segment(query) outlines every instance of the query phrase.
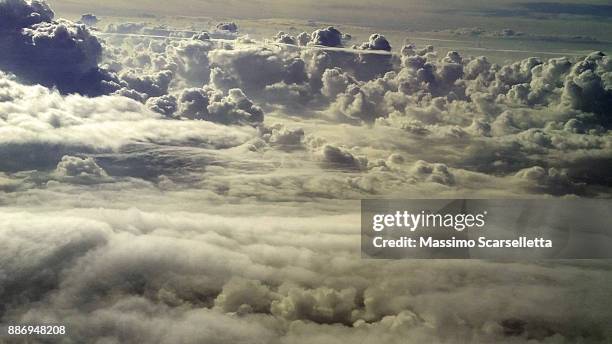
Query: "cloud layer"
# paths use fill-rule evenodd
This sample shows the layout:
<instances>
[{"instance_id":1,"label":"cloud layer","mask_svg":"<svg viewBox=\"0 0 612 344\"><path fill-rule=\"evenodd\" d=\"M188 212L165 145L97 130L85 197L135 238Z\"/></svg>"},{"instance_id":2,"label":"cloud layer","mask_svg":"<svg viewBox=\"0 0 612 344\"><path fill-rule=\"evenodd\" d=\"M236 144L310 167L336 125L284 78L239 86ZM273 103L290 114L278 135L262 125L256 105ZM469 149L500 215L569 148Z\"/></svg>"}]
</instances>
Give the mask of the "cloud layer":
<instances>
[{"instance_id":1,"label":"cloud layer","mask_svg":"<svg viewBox=\"0 0 612 344\"><path fill-rule=\"evenodd\" d=\"M171 37L168 28L149 28L147 24L129 23L107 27L104 41L83 25L55 18L46 4L36 1L0 0L0 45L18 53L0 56L0 230L0 323L55 323L69 326L67 342L128 343L413 343L595 343L609 341L611 267L608 262L369 261L359 258L359 198L460 197L610 197L612 148L610 113L612 102L611 58L599 52L578 58L530 59L499 65L454 51L440 57L434 47L409 44L394 52L383 34L373 34L367 42L348 49L345 36L331 26L295 36L280 32L270 45L244 38L216 40L214 31L195 34L193 38ZM137 36L150 29L168 38ZM218 30L233 31L232 23L224 23Z\"/></svg>"}]
</instances>

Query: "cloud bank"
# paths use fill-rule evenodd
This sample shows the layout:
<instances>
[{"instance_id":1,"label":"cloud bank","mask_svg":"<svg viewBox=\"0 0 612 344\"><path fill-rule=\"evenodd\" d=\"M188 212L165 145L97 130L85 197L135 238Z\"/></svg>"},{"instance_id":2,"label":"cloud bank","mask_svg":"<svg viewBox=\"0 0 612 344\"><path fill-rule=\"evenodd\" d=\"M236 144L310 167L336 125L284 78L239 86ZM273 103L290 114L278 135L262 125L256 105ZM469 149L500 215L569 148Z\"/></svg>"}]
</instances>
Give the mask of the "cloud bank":
<instances>
[{"instance_id":1,"label":"cloud bank","mask_svg":"<svg viewBox=\"0 0 612 344\"><path fill-rule=\"evenodd\" d=\"M281 32L273 40L284 44L266 44L248 39L218 40L205 33L182 39L111 35L146 30L168 31L133 22L107 28L104 42L85 26L55 18L45 2L8 0L0 2L0 43L27 58L7 53L0 56L0 229L0 323L66 323L69 343L347 343L458 343L601 343L611 339L609 290L612 280L609 262L368 261L359 256L359 199L424 197L610 197L612 148L610 113L612 101L612 60L599 51L579 58L527 59L502 65L454 51L440 56L433 47L408 44L395 52L381 33L353 48L343 48L343 35L332 27L294 36ZM75 63L57 66L61 58Z\"/></svg>"}]
</instances>

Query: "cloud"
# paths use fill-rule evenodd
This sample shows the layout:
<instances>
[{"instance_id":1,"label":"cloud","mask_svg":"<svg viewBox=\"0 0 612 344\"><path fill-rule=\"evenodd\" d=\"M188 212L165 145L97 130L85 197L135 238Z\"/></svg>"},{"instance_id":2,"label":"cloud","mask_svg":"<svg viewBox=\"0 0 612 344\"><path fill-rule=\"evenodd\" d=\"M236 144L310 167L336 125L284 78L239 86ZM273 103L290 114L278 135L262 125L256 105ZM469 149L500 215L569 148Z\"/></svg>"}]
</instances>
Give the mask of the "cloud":
<instances>
[{"instance_id":1,"label":"cloud","mask_svg":"<svg viewBox=\"0 0 612 344\"><path fill-rule=\"evenodd\" d=\"M296 40L299 46L306 46L310 40L310 35L306 32L302 32L296 36Z\"/></svg>"},{"instance_id":2,"label":"cloud","mask_svg":"<svg viewBox=\"0 0 612 344\"><path fill-rule=\"evenodd\" d=\"M176 97L169 95L165 95L158 97L153 97L146 100L146 106L153 111L154 111L168 117L172 117L177 111L178 105Z\"/></svg>"},{"instance_id":3,"label":"cloud","mask_svg":"<svg viewBox=\"0 0 612 344\"><path fill-rule=\"evenodd\" d=\"M214 89L208 85L203 88L184 89L179 98L179 111L181 116L192 119L200 119L223 124L242 123L242 124L262 122L264 117L263 110L248 99L242 90L238 89L230 89L226 95L222 92Z\"/></svg>"},{"instance_id":4,"label":"cloud","mask_svg":"<svg viewBox=\"0 0 612 344\"><path fill-rule=\"evenodd\" d=\"M32 1L20 0L5 0L0 3L0 12L2 15L2 20L0 26L0 30L7 31L18 29L22 29L43 22L48 22L52 21L54 17L54 13L46 2L36 0Z\"/></svg>"},{"instance_id":5,"label":"cloud","mask_svg":"<svg viewBox=\"0 0 612 344\"><path fill-rule=\"evenodd\" d=\"M290 55L285 56L267 48L255 47L247 47L243 49L229 50L216 50L210 53L210 62L216 67L211 73L211 78L216 87L220 89L226 89L238 87L248 92L260 90L266 86L280 82L284 82L288 84L299 84L304 83L307 79L305 62L301 59Z\"/></svg>"},{"instance_id":6,"label":"cloud","mask_svg":"<svg viewBox=\"0 0 612 344\"><path fill-rule=\"evenodd\" d=\"M96 15L89 13L82 15L80 21L82 23L89 26L95 26L99 21L98 17Z\"/></svg>"},{"instance_id":7,"label":"cloud","mask_svg":"<svg viewBox=\"0 0 612 344\"><path fill-rule=\"evenodd\" d=\"M138 23L128 22L126 23L112 23L107 25L105 29L106 32L113 33L131 34L140 32L147 24L145 23Z\"/></svg>"},{"instance_id":8,"label":"cloud","mask_svg":"<svg viewBox=\"0 0 612 344\"><path fill-rule=\"evenodd\" d=\"M93 158L89 157L83 158L65 155L60 160L54 172L57 177L64 181L80 183L94 183L108 180L108 174L97 164Z\"/></svg>"},{"instance_id":9,"label":"cloud","mask_svg":"<svg viewBox=\"0 0 612 344\"><path fill-rule=\"evenodd\" d=\"M238 27L235 22L221 22L216 25L216 29L218 30L232 32L230 33L234 33L238 32Z\"/></svg>"},{"instance_id":10,"label":"cloud","mask_svg":"<svg viewBox=\"0 0 612 344\"><path fill-rule=\"evenodd\" d=\"M289 320L304 319L311 320L319 324L332 323L350 323L351 313L355 308L356 290L353 288L347 288L339 291L325 287L321 287L316 289L302 290L298 287L284 284L279 287L279 293L282 295L280 299L272 302L271 309L272 314Z\"/></svg>"},{"instance_id":11,"label":"cloud","mask_svg":"<svg viewBox=\"0 0 612 344\"><path fill-rule=\"evenodd\" d=\"M120 74L121 79L126 82L129 88L137 92L146 94L149 97L159 97L167 94L169 85L174 76L173 72L169 70L164 70L151 75L139 75L130 71Z\"/></svg>"},{"instance_id":12,"label":"cloud","mask_svg":"<svg viewBox=\"0 0 612 344\"><path fill-rule=\"evenodd\" d=\"M194 35L192 38L192 39L197 40L205 41L210 39L211 38L209 33L204 31Z\"/></svg>"},{"instance_id":13,"label":"cloud","mask_svg":"<svg viewBox=\"0 0 612 344\"><path fill-rule=\"evenodd\" d=\"M13 0L0 2L0 20L3 24L0 28L2 35L0 39L0 46L8 53L0 55L0 69L14 73L21 78L29 82L58 87L63 93L72 93L99 94L107 92L109 88L113 88L114 78L110 75L99 70L98 66L102 53L102 44L89 30L85 25L75 23L62 19L54 20L54 14L44 2L37 1Z\"/></svg>"},{"instance_id":14,"label":"cloud","mask_svg":"<svg viewBox=\"0 0 612 344\"><path fill-rule=\"evenodd\" d=\"M355 84L356 82L352 80L350 76L337 67L332 69L328 69L323 73L322 78L323 87L321 93L325 96L331 99L335 99L337 95L345 92L350 84Z\"/></svg>"},{"instance_id":15,"label":"cloud","mask_svg":"<svg viewBox=\"0 0 612 344\"><path fill-rule=\"evenodd\" d=\"M324 162L332 166L343 168L356 169L360 169L367 164L367 159L361 157L357 157L347 150L341 147L336 147L336 146L328 144L322 147L321 152L322 158Z\"/></svg>"},{"instance_id":16,"label":"cloud","mask_svg":"<svg viewBox=\"0 0 612 344\"><path fill-rule=\"evenodd\" d=\"M203 122L167 121L141 104L128 98L117 96L108 96L91 98L75 95L65 96L40 86L25 86L0 75L0 93L2 97L0 109L4 115L0 121L0 155L5 162L2 166L4 171L22 171L28 169L47 169L56 165L64 155L107 153L119 150L131 144L142 143L152 143L189 142L206 145L218 139L220 145L240 145L255 134L254 130L249 134L241 130L225 129ZM249 120L262 117L262 113L239 92L235 92L226 97L220 96L214 100L219 103L215 116L224 120ZM157 98L156 105L161 108L166 105ZM239 135L230 138L229 131Z\"/></svg>"},{"instance_id":17,"label":"cloud","mask_svg":"<svg viewBox=\"0 0 612 344\"><path fill-rule=\"evenodd\" d=\"M272 145L282 147L286 149L290 149L303 148L302 144L305 136L304 130L300 128L292 129L287 128L281 124L277 123L268 127L268 126L263 125L259 127L259 135L264 141Z\"/></svg>"},{"instance_id":18,"label":"cloud","mask_svg":"<svg viewBox=\"0 0 612 344\"><path fill-rule=\"evenodd\" d=\"M229 280L223 287L222 292L214 299L215 307L221 308L223 312L229 313L232 312L237 312L242 315L255 312L258 313L268 313L272 302L275 296L269 287L256 280L251 280L238 277Z\"/></svg>"},{"instance_id":19,"label":"cloud","mask_svg":"<svg viewBox=\"0 0 612 344\"><path fill-rule=\"evenodd\" d=\"M293 36L282 31L279 31L274 38L276 42L284 44L298 45L298 40Z\"/></svg>"},{"instance_id":20,"label":"cloud","mask_svg":"<svg viewBox=\"0 0 612 344\"><path fill-rule=\"evenodd\" d=\"M340 218L324 217L303 219L286 217L238 219L234 215L222 216L187 213L156 214L133 210L100 210L90 209L71 212L4 213L1 221L4 228L12 228L2 241L2 250L17 258L26 250L31 253L26 259L4 259L6 287L1 294L8 311L4 318L13 321L61 321L71 327L70 335L74 340L93 339L132 342L145 338L163 343L196 341L268 343L277 341L296 342L330 342L361 338L367 343L416 341L441 341L447 338L509 343L528 336L533 342L568 341L581 337L596 341L608 335L605 325L587 319L609 316L609 307L602 299L607 279L606 265L551 262L547 264L482 262L425 261L412 264L361 260L352 251L359 239ZM321 221L331 224L314 237L308 233L314 224ZM576 291L586 287L595 291L586 297L575 297ZM265 228L268 222L286 223L283 230ZM579 318L568 318L563 314L569 309ZM404 278L409 272L414 278Z\"/></svg>"},{"instance_id":21,"label":"cloud","mask_svg":"<svg viewBox=\"0 0 612 344\"><path fill-rule=\"evenodd\" d=\"M53 19L44 2L3 1L2 25L24 29L0 36L35 41L41 57L62 44L73 47L57 55L91 53L69 67L77 74L92 68L104 76L81 79L90 87L99 87L112 95L89 97L27 84L24 73L0 74L0 267L0 313L4 323L53 323L69 325L67 340L76 342L237 343L428 343L457 342L500 343L603 342L612 336L605 320L611 318L609 262L598 262L373 261L359 257L359 198L464 197L505 198L606 196L610 193L612 145L607 110L611 87L611 59L599 52L581 58L527 59L502 65L455 52L439 55L432 46L406 45L397 56L378 51L253 44L254 40L218 41L205 36L178 40L107 35L103 44L84 26ZM170 33L171 27L132 24L109 27L110 31ZM335 44L347 38L325 28L313 36L317 43ZM313 37L303 33L296 36L278 34L277 39L307 45ZM43 66L24 62L48 81L54 59ZM375 34L364 49L386 48L381 36ZM94 39L104 48L100 54L91 54Z\"/></svg>"},{"instance_id":22,"label":"cloud","mask_svg":"<svg viewBox=\"0 0 612 344\"><path fill-rule=\"evenodd\" d=\"M369 41L362 44L358 46L355 47L359 49L370 50L376 50L391 51L391 46L387 39L382 35L380 34L374 34L369 37Z\"/></svg>"},{"instance_id":23,"label":"cloud","mask_svg":"<svg viewBox=\"0 0 612 344\"><path fill-rule=\"evenodd\" d=\"M211 121L221 123L255 123L262 122L264 114L262 109L256 105L252 103L252 101L246 97L242 90L238 89L230 89L226 97L220 98L217 93L207 108L211 117Z\"/></svg>"},{"instance_id":24,"label":"cloud","mask_svg":"<svg viewBox=\"0 0 612 344\"><path fill-rule=\"evenodd\" d=\"M322 29L315 30L311 35L310 44L317 45L321 45L331 47L337 47L342 45L342 32L331 26L326 28Z\"/></svg>"}]
</instances>

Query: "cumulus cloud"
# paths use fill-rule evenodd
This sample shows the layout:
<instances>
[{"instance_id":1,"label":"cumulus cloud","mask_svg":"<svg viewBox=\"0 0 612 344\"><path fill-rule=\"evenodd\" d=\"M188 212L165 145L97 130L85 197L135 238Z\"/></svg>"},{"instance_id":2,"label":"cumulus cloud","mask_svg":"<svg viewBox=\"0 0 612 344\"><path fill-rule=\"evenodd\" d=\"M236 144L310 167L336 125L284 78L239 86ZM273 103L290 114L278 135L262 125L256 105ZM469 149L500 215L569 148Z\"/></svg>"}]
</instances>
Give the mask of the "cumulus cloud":
<instances>
[{"instance_id":1,"label":"cumulus cloud","mask_svg":"<svg viewBox=\"0 0 612 344\"><path fill-rule=\"evenodd\" d=\"M226 89L238 87L248 92L260 90L266 86L280 82L284 82L288 84L299 84L303 83L307 80L306 67L305 62L301 59L296 57L280 55L271 49L258 47L250 47L245 49L235 50L216 50L210 53L210 58L211 64L216 65L211 72L211 78L213 83L217 88Z\"/></svg>"},{"instance_id":2,"label":"cumulus cloud","mask_svg":"<svg viewBox=\"0 0 612 344\"><path fill-rule=\"evenodd\" d=\"M169 85L173 78L173 72L169 70L164 70L151 75L139 75L130 71L120 74L121 79L126 82L129 88L137 92L146 94L149 97L159 97L167 94Z\"/></svg>"},{"instance_id":3,"label":"cumulus cloud","mask_svg":"<svg viewBox=\"0 0 612 344\"><path fill-rule=\"evenodd\" d=\"M218 30L232 32L230 33L234 33L238 32L238 27L236 23L234 22L221 22L216 25L216 29Z\"/></svg>"},{"instance_id":4,"label":"cumulus cloud","mask_svg":"<svg viewBox=\"0 0 612 344\"><path fill-rule=\"evenodd\" d=\"M273 45L252 44L252 40L218 41L203 33L181 40L109 35L101 53L86 26L55 19L43 2L12 0L0 2L1 44L35 43L40 57L65 44L58 56L69 59L75 77L112 95L96 97L72 96L49 71L53 64L38 65L24 61L50 87L29 85L28 73L11 67L5 54L1 66L17 76L0 75L0 229L0 313L4 323L53 323L69 325L67 340L75 342L238 343L433 343L456 342L497 343L606 342L612 335L608 327L610 271L608 262L555 262L369 261L359 257L359 198L462 197L609 196L612 149L609 116L612 63L602 52L578 58L539 59L531 58L502 65L453 51L441 56L430 46L406 45L397 56L384 52L297 46L314 45L339 46L346 37L333 27L299 35L278 34ZM106 28L117 33L148 30L170 36L168 26L146 28L147 24L125 23ZM383 36L377 33L360 49L389 51Z\"/></svg>"},{"instance_id":5,"label":"cumulus cloud","mask_svg":"<svg viewBox=\"0 0 612 344\"><path fill-rule=\"evenodd\" d=\"M197 40L205 41L210 39L211 38L209 33L204 31L194 35L192 38L192 39Z\"/></svg>"},{"instance_id":6,"label":"cumulus cloud","mask_svg":"<svg viewBox=\"0 0 612 344\"><path fill-rule=\"evenodd\" d=\"M256 280L249 280L242 278L236 277L229 280L223 287L222 291L215 299L215 307L218 307L227 313L233 312L237 312L242 315L254 312L259 313L265 313L269 312L272 300L275 298L275 293L271 291L269 287Z\"/></svg>"},{"instance_id":7,"label":"cumulus cloud","mask_svg":"<svg viewBox=\"0 0 612 344\"><path fill-rule=\"evenodd\" d=\"M356 84L356 82L352 80L351 76L345 73L339 68L335 68L331 69L328 69L323 73L322 78L323 87L321 93L325 96L331 99L335 99L337 95L345 92L350 84Z\"/></svg>"},{"instance_id":8,"label":"cumulus cloud","mask_svg":"<svg viewBox=\"0 0 612 344\"><path fill-rule=\"evenodd\" d=\"M256 105L249 99L248 99L241 89L229 89L227 96L220 97L218 93L215 94L207 108L213 122L226 123L257 123L263 121L264 114L262 109Z\"/></svg>"},{"instance_id":9,"label":"cumulus cloud","mask_svg":"<svg viewBox=\"0 0 612 344\"><path fill-rule=\"evenodd\" d=\"M170 117L174 115L177 111L178 107L178 103L176 97L169 95L164 95L162 96L149 98L146 102L146 106L152 110L165 116Z\"/></svg>"},{"instance_id":10,"label":"cumulus cloud","mask_svg":"<svg viewBox=\"0 0 612 344\"><path fill-rule=\"evenodd\" d=\"M179 98L179 111L181 116L192 119L200 119L224 124L239 123L245 124L262 122L264 115L263 110L248 99L242 90L238 89L230 89L226 96L224 93L209 86L202 88L184 89Z\"/></svg>"},{"instance_id":11,"label":"cumulus cloud","mask_svg":"<svg viewBox=\"0 0 612 344\"><path fill-rule=\"evenodd\" d=\"M356 290L353 288L348 288L341 290L336 290L326 287L321 287L316 289L304 290L296 286L284 285L279 286L279 293L283 296L278 300L273 301L270 307L272 314L290 320L311 320L317 323L323 324L328 323L345 323L350 324L351 317L351 313L355 308Z\"/></svg>"},{"instance_id":12,"label":"cumulus cloud","mask_svg":"<svg viewBox=\"0 0 612 344\"><path fill-rule=\"evenodd\" d=\"M259 135L264 141L275 146L279 146L288 149L303 148L302 144L304 140L305 136L304 130L302 128L290 129L278 123L270 126L263 125L259 127Z\"/></svg>"},{"instance_id":13,"label":"cumulus cloud","mask_svg":"<svg viewBox=\"0 0 612 344\"><path fill-rule=\"evenodd\" d=\"M43 1L36 0L32 1L18 0L6 0L1 2L0 3L0 13L2 13L2 23L0 27L3 31L8 30L20 29L28 27L32 25L51 21L54 17L54 13L48 5Z\"/></svg>"},{"instance_id":14,"label":"cumulus cloud","mask_svg":"<svg viewBox=\"0 0 612 344\"><path fill-rule=\"evenodd\" d=\"M274 38L276 42L284 44L298 45L298 41L296 37L290 35L282 31L279 31Z\"/></svg>"},{"instance_id":15,"label":"cumulus cloud","mask_svg":"<svg viewBox=\"0 0 612 344\"><path fill-rule=\"evenodd\" d=\"M65 181L83 183L93 183L108 180L108 174L97 164L93 158L89 157L83 158L65 155L59 162L55 170L55 175L59 178Z\"/></svg>"},{"instance_id":16,"label":"cumulus cloud","mask_svg":"<svg viewBox=\"0 0 612 344\"><path fill-rule=\"evenodd\" d=\"M343 168L356 169L360 169L367 165L367 160L363 157L357 157L348 150L342 147L338 147L330 144L327 144L322 147L320 153L322 156L323 161L331 166Z\"/></svg>"},{"instance_id":17,"label":"cumulus cloud","mask_svg":"<svg viewBox=\"0 0 612 344\"><path fill-rule=\"evenodd\" d=\"M296 36L297 43L301 46L306 46L310 40L310 35L306 32L302 32Z\"/></svg>"},{"instance_id":18,"label":"cumulus cloud","mask_svg":"<svg viewBox=\"0 0 612 344\"><path fill-rule=\"evenodd\" d=\"M102 44L89 30L84 24L78 24L62 19L54 20L54 14L43 1L10 0L0 2L0 30L1 34L0 45L7 53L0 56L0 69L14 73L26 81L56 87L66 93L77 93L98 94L105 93L114 88L115 78L97 68L102 55Z\"/></svg>"},{"instance_id":19,"label":"cumulus cloud","mask_svg":"<svg viewBox=\"0 0 612 344\"><path fill-rule=\"evenodd\" d=\"M342 45L342 33L337 29L331 26L326 28L322 29L315 30L311 35L310 44L317 45L321 45L331 47L337 47Z\"/></svg>"},{"instance_id":20,"label":"cumulus cloud","mask_svg":"<svg viewBox=\"0 0 612 344\"><path fill-rule=\"evenodd\" d=\"M99 21L98 17L96 15L89 13L82 15L80 21L82 23L89 26L93 26L97 24Z\"/></svg>"},{"instance_id":21,"label":"cumulus cloud","mask_svg":"<svg viewBox=\"0 0 612 344\"><path fill-rule=\"evenodd\" d=\"M376 50L391 51L391 46L387 39L382 35L380 34L374 34L369 37L369 41L362 44L358 46L355 47L359 49L370 50Z\"/></svg>"}]
</instances>

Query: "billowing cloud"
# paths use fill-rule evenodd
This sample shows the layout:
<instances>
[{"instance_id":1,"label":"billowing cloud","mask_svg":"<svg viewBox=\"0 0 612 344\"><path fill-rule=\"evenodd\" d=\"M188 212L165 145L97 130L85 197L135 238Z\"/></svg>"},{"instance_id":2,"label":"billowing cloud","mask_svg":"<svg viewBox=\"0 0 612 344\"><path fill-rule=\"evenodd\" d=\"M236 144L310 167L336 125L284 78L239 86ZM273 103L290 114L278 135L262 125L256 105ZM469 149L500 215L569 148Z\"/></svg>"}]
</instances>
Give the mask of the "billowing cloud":
<instances>
[{"instance_id":1,"label":"billowing cloud","mask_svg":"<svg viewBox=\"0 0 612 344\"><path fill-rule=\"evenodd\" d=\"M5 319L13 321L54 321L69 324L74 341L97 339L133 342L146 338L163 344L176 341L195 342L204 340L222 343L329 342L352 340L358 337L365 343L405 343L407 338L413 342L453 340L510 343L529 338L533 343L566 342L582 337L596 342L608 335L606 324L588 320L609 316L609 305L597 291L577 298L576 292L587 286L591 290L606 290L609 275L604 264L461 262L457 261L383 262L359 260L351 251L359 240L342 221L347 218L321 217L310 219L275 217L275 223L287 223L282 230L263 230L271 219L225 217L188 213L158 214L132 210L82 210L70 213L28 213L26 217L4 212L0 222L12 229L1 239L3 251L15 258L28 249L28 259L2 259L4 288L0 295L6 308ZM307 231L320 221L331 224L312 238ZM571 311L577 318L564 315Z\"/></svg>"},{"instance_id":2,"label":"billowing cloud","mask_svg":"<svg viewBox=\"0 0 612 344\"><path fill-rule=\"evenodd\" d=\"M298 41L296 37L290 35L282 31L279 31L274 38L276 42L285 44L298 45Z\"/></svg>"},{"instance_id":3,"label":"billowing cloud","mask_svg":"<svg viewBox=\"0 0 612 344\"><path fill-rule=\"evenodd\" d=\"M43 1L9 0L3 0L0 4L0 46L6 52L0 56L0 69L14 73L26 81L56 87L66 93L77 93L98 94L105 93L115 87L113 77L100 71L97 66L102 54L102 46L100 42L89 30L84 24L78 24L62 19L54 20L54 14Z\"/></svg>"},{"instance_id":4,"label":"billowing cloud","mask_svg":"<svg viewBox=\"0 0 612 344\"><path fill-rule=\"evenodd\" d=\"M230 33L234 33L238 32L238 27L236 23L234 22L221 22L216 25L216 29L218 30L232 32Z\"/></svg>"},{"instance_id":5,"label":"billowing cloud","mask_svg":"<svg viewBox=\"0 0 612 344\"><path fill-rule=\"evenodd\" d=\"M262 109L256 105L239 89L230 89L226 95L211 87L207 86L203 88L184 89L179 98L179 114L184 117L192 119L200 119L224 124L239 123L258 123L263 121L264 114Z\"/></svg>"},{"instance_id":6,"label":"billowing cloud","mask_svg":"<svg viewBox=\"0 0 612 344\"><path fill-rule=\"evenodd\" d=\"M331 47L337 47L342 45L342 33L337 29L331 26L326 28L322 29L315 30L311 35L310 43L315 45L319 45Z\"/></svg>"},{"instance_id":7,"label":"billowing cloud","mask_svg":"<svg viewBox=\"0 0 612 344\"><path fill-rule=\"evenodd\" d=\"M10 31L8 30L22 29L43 22L48 22L52 21L54 17L54 13L46 2L37 0L32 1L20 0L5 0L0 3L0 11L2 20L0 25L0 29Z\"/></svg>"},{"instance_id":8,"label":"billowing cloud","mask_svg":"<svg viewBox=\"0 0 612 344\"><path fill-rule=\"evenodd\" d=\"M109 26L104 44L83 25L55 19L48 6L38 1L5 0L0 2L0 43L34 55L14 64L16 55L4 54L0 68L16 75L0 74L0 316L5 324L67 324L69 342L119 343L604 343L612 337L607 320L611 318L609 262L374 261L360 258L359 199L428 197L512 198L610 196L612 137L610 134L611 59L600 52L581 57L541 59L539 57L497 65L485 57L471 57L455 51L439 55L432 46L405 45L396 56L378 33L357 50L337 47L348 38L335 29L321 29L310 35L281 33L274 40L287 44L263 44L252 39L215 40L215 33L171 39L171 26L128 23ZM88 97L74 93L63 86L64 79L55 74L64 71L77 81L74 92L96 95L93 89L111 95ZM157 32L167 38L112 35L111 33ZM74 63L56 67L60 57Z\"/></svg>"},{"instance_id":9,"label":"billowing cloud","mask_svg":"<svg viewBox=\"0 0 612 344\"><path fill-rule=\"evenodd\" d=\"M81 183L94 183L108 180L108 174L97 164L93 158L89 157L83 158L65 155L60 160L55 170L55 175L63 181Z\"/></svg>"},{"instance_id":10,"label":"billowing cloud","mask_svg":"<svg viewBox=\"0 0 612 344\"><path fill-rule=\"evenodd\" d=\"M387 39L382 35L380 34L374 34L369 37L369 41L364 43L359 46L355 47L359 49L372 50L376 50L391 51L391 46Z\"/></svg>"},{"instance_id":11,"label":"billowing cloud","mask_svg":"<svg viewBox=\"0 0 612 344\"><path fill-rule=\"evenodd\" d=\"M146 106L153 111L159 113L168 117L172 117L177 111L178 107L178 103L176 97L169 95L163 95L161 96L148 98L146 102Z\"/></svg>"}]
</instances>

